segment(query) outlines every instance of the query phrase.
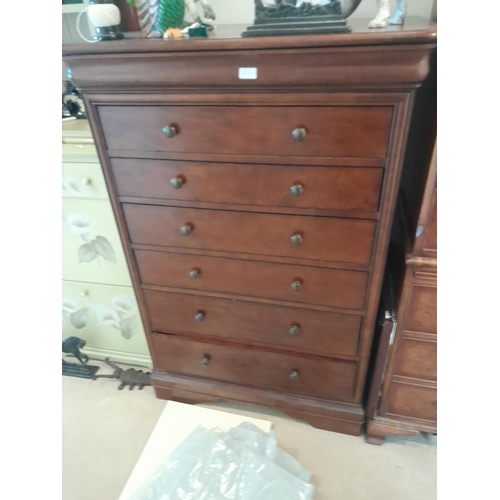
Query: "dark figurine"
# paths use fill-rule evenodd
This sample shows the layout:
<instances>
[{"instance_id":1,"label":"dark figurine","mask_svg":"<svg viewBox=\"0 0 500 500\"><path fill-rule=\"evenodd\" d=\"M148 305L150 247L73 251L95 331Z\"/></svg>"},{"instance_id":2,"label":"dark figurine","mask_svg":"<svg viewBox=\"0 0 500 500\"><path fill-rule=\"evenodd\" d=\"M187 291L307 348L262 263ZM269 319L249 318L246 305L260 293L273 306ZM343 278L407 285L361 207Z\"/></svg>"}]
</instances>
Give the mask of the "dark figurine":
<instances>
[{"instance_id":1,"label":"dark figurine","mask_svg":"<svg viewBox=\"0 0 500 500\"><path fill-rule=\"evenodd\" d=\"M92 379L100 367L87 365L89 358L86 354L79 352L85 346L86 342L78 337L72 336L62 341L62 352L66 354L71 354L79 360L81 364L72 363L62 360L62 374L64 375Z\"/></svg>"},{"instance_id":2,"label":"dark figurine","mask_svg":"<svg viewBox=\"0 0 500 500\"><path fill-rule=\"evenodd\" d=\"M74 355L82 364L86 364L89 359L87 355L78 351L86 346L86 342L78 337L72 336L62 341L62 352L65 353Z\"/></svg>"},{"instance_id":3,"label":"dark figurine","mask_svg":"<svg viewBox=\"0 0 500 500\"><path fill-rule=\"evenodd\" d=\"M98 378L114 378L118 379L122 382L118 387L119 391L128 385L131 391L136 385L140 391L145 386L151 386L150 372L145 372L132 369L123 370L106 358L105 362L109 366L115 369L114 373L111 375L103 375L95 376L94 380Z\"/></svg>"}]
</instances>

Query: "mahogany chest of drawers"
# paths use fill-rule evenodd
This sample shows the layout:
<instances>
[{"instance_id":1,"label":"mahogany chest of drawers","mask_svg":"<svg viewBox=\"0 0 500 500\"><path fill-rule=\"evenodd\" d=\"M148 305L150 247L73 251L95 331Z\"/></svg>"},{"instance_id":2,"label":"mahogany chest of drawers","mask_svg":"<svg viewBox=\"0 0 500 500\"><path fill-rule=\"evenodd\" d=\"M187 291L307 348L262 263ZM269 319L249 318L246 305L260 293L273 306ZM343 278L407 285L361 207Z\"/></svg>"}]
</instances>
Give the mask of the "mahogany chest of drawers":
<instances>
[{"instance_id":1,"label":"mahogany chest of drawers","mask_svg":"<svg viewBox=\"0 0 500 500\"><path fill-rule=\"evenodd\" d=\"M314 36L252 39L237 38L243 27L234 32L220 28L213 39L171 42L139 39L64 47L63 54L75 85L82 90L128 260L154 362L153 384L158 397L190 402L205 402L223 399L272 406L321 428L359 435L365 416L361 401L365 379L414 92L427 75L429 55L436 43L435 27L409 22L400 30ZM239 79L239 68L255 68L256 79Z\"/></svg>"}]
</instances>

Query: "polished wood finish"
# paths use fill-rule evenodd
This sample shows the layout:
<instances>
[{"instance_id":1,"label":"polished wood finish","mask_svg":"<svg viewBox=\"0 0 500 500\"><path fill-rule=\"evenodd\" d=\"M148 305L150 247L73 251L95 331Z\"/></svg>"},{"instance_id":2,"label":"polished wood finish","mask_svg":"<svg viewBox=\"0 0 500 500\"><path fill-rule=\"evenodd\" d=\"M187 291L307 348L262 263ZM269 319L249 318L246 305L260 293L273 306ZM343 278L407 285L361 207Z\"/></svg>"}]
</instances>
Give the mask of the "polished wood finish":
<instances>
[{"instance_id":1,"label":"polished wood finish","mask_svg":"<svg viewBox=\"0 0 500 500\"><path fill-rule=\"evenodd\" d=\"M152 378L157 395L192 402L215 401L222 399L273 406L323 428L359 435L364 417L362 400L392 222L415 92L428 73L429 55L436 43L435 26L409 19L404 26L368 32L365 27L348 35L288 37L255 40L226 37L218 27L208 40L182 40L177 43L135 39L106 44L92 44L64 47L64 59L83 94L125 249L155 365ZM199 279L183 285L184 264L198 259ZM258 67L257 80L239 80L238 67Z\"/></svg>"},{"instance_id":2,"label":"polished wood finish","mask_svg":"<svg viewBox=\"0 0 500 500\"><path fill-rule=\"evenodd\" d=\"M135 255L142 283L163 286L185 288L192 290L219 292L246 296L263 297L298 303L306 303L360 310L364 310L368 273L316 267L279 264L230 258L218 258L201 255L193 255L136 250ZM295 290L292 286L298 280L301 289ZM193 270L197 271L194 279L188 275Z\"/></svg>"},{"instance_id":3,"label":"polished wood finish","mask_svg":"<svg viewBox=\"0 0 500 500\"><path fill-rule=\"evenodd\" d=\"M256 205L264 207L313 208L328 210L377 212L383 173L383 169L342 167L333 168L306 166L255 165L196 162L124 159L112 158L111 164L119 195L123 197L151 198L155 199L241 205L252 211ZM300 195L293 195L290 188L295 185L303 187ZM182 187L174 188L170 180L180 178Z\"/></svg>"},{"instance_id":4,"label":"polished wood finish","mask_svg":"<svg viewBox=\"0 0 500 500\"><path fill-rule=\"evenodd\" d=\"M132 243L204 250L221 250L234 253L251 253L257 255L281 256L314 260L323 260L361 264L370 264L375 230L375 222L365 220L261 214L212 210L201 210L184 208L123 204L123 211ZM193 228L190 235L182 235L181 228L187 225ZM291 240L294 235L299 235L302 241L298 244L293 244Z\"/></svg>"},{"instance_id":5,"label":"polished wood finish","mask_svg":"<svg viewBox=\"0 0 500 500\"><path fill-rule=\"evenodd\" d=\"M432 340L425 340L421 338L413 338L405 336L400 339L399 346L400 352L394 364L394 374L412 378L432 380L437 380L437 343Z\"/></svg>"},{"instance_id":6,"label":"polished wood finish","mask_svg":"<svg viewBox=\"0 0 500 500\"><path fill-rule=\"evenodd\" d=\"M437 256L436 211L437 192L436 187L437 168L436 163L436 148L434 144L434 151L418 220L418 233L414 239L411 253L407 254L404 265L404 279L397 316L399 322L393 344L389 346L382 339L376 355L376 364L385 366L385 377L383 381L375 371L371 378L369 401L377 400L376 409L368 415L366 441L373 444L382 444L388 435L412 435L419 431L436 433L437 429L437 259L432 257ZM401 253L412 239L411 234L403 234L404 241ZM406 228L409 232L413 226L410 219L405 219L403 210L400 217L406 220ZM395 269L390 267L389 272Z\"/></svg>"},{"instance_id":7,"label":"polished wood finish","mask_svg":"<svg viewBox=\"0 0 500 500\"><path fill-rule=\"evenodd\" d=\"M140 151L162 151L182 153L206 153L260 155L313 156L320 157L324 156L382 158L386 156L393 111L391 107L299 107L261 107L255 104L251 106L214 106L210 107L180 106L146 106L138 108L131 106L101 106L98 110L108 149ZM304 127L308 133L303 141L294 140L292 133L298 127ZM169 125L174 126L177 132L172 139L168 139L162 129ZM137 134L138 128L143 133Z\"/></svg>"},{"instance_id":8,"label":"polished wood finish","mask_svg":"<svg viewBox=\"0 0 500 500\"><path fill-rule=\"evenodd\" d=\"M175 336L162 334L153 334L153 342L157 356L158 368L167 372L180 373L241 384L252 387L259 387L291 394L300 394L328 399L348 400L352 398L355 379L356 366L354 363L340 362L314 357L296 356L275 351L238 347L214 343L207 343L182 339ZM294 380L289 376L295 371L298 375ZM206 366L201 361L205 358L210 360Z\"/></svg>"},{"instance_id":9,"label":"polished wood finish","mask_svg":"<svg viewBox=\"0 0 500 500\"><path fill-rule=\"evenodd\" d=\"M194 335L200 337L217 337L240 342L244 342L303 352L308 352L326 356L356 360L361 322L360 316L308 310L296 307L288 307L205 296L176 293L145 289L144 293L149 315L154 330L159 332ZM196 322L195 315L201 310L206 316L202 322ZM297 326L291 334L290 329Z\"/></svg>"}]
</instances>

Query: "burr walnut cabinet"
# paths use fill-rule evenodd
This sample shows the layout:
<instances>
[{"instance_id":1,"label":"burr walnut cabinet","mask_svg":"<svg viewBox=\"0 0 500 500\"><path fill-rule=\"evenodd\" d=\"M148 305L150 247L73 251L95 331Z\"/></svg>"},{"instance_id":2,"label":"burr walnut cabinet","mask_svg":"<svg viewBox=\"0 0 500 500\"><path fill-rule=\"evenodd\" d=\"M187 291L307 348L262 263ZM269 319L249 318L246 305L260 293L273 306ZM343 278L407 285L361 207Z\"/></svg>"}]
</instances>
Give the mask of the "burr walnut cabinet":
<instances>
[{"instance_id":1,"label":"burr walnut cabinet","mask_svg":"<svg viewBox=\"0 0 500 500\"><path fill-rule=\"evenodd\" d=\"M397 288L396 304L384 306L386 310L395 309L392 320L382 329L375 355L375 362L367 407L366 441L373 444L382 444L389 435L413 435L420 431L437 433L437 168L436 147L434 147L415 237L410 251L406 252L401 266L397 264L398 259L390 252L392 273L400 273L404 280Z\"/></svg>"},{"instance_id":2,"label":"burr walnut cabinet","mask_svg":"<svg viewBox=\"0 0 500 500\"><path fill-rule=\"evenodd\" d=\"M188 402L208 402L222 399L272 406L321 428L359 435L365 418L362 400L389 239L415 91L427 75L429 55L436 45L436 27L410 18L403 28L371 31L360 29L348 34L247 39L239 38L244 27L220 27L210 39L173 41L132 39L106 43L64 46L63 55L75 85L82 91L137 295L154 364L152 381L158 397Z\"/></svg>"}]
</instances>

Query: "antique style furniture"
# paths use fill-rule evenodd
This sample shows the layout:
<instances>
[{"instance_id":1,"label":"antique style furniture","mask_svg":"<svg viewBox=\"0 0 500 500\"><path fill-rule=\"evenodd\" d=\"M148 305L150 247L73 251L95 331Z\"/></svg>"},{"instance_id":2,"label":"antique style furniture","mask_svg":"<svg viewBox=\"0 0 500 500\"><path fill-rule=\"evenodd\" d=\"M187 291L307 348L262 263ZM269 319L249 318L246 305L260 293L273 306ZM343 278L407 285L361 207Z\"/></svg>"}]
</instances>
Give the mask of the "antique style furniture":
<instances>
[{"instance_id":1,"label":"antique style furniture","mask_svg":"<svg viewBox=\"0 0 500 500\"><path fill-rule=\"evenodd\" d=\"M63 252L62 271L63 279L62 286L63 302L62 339L76 335L86 341L85 351L88 355L147 366L151 366L151 360L129 273L106 186L88 122L84 120L63 122L62 139L62 213L62 234Z\"/></svg>"},{"instance_id":2,"label":"antique style furniture","mask_svg":"<svg viewBox=\"0 0 500 500\"><path fill-rule=\"evenodd\" d=\"M152 380L158 397L191 402L206 402L224 399L272 406L321 428L359 435L365 418L362 396L415 89L427 75L429 55L436 43L436 28L421 20L409 20L403 27L369 32L364 21L353 23L351 34L272 38L239 38L246 26L220 27L212 39L169 41L133 39L107 43L65 46L62 52L74 83L83 93L145 325L154 364Z\"/></svg>"},{"instance_id":3,"label":"antique style furniture","mask_svg":"<svg viewBox=\"0 0 500 500\"><path fill-rule=\"evenodd\" d=\"M437 429L437 243L437 172L436 149L434 149L420 213L416 235L411 251L407 253L404 262L402 290L399 295L396 284L395 315L391 314L390 299L384 302L388 320L382 329L381 336L378 346L367 407L367 443L382 444L388 435L414 435L418 431L436 433ZM391 251L390 258L394 260L389 267L394 273L401 272L398 268L397 258ZM403 216L402 227L406 228Z\"/></svg>"}]
</instances>

